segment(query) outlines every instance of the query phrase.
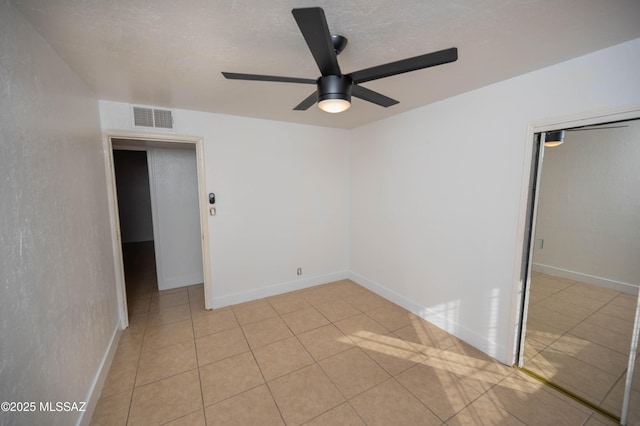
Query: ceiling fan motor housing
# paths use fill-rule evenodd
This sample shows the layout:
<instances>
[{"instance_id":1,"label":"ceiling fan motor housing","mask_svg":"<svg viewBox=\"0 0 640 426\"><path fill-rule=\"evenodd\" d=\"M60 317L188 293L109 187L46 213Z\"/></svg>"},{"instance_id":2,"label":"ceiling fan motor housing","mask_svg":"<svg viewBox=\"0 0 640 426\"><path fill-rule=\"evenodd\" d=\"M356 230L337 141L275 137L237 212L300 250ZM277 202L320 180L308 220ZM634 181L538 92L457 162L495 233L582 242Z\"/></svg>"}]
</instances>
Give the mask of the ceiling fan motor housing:
<instances>
[{"instance_id":1,"label":"ceiling fan motor housing","mask_svg":"<svg viewBox=\"0 0 640 426\"><path fill-rule=\"evenodd\" d=\"M352 79L350 77L342 75L327 75L319 78L317 82L318 92L318 101L333 99L343 99L350 102L351 100Z\"/></svg>"}]
</instances>

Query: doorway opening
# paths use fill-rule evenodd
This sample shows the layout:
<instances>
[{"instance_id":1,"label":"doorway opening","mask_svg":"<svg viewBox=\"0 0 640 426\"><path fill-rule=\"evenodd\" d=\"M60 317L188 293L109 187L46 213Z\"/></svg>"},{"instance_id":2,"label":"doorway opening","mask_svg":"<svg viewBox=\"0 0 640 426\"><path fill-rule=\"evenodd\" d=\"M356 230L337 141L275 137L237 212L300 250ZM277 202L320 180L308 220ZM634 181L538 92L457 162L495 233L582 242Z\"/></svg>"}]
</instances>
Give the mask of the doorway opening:
<instances>
[{"instance_id":1,"label":"doorway opening","mask_svg":"<svg viewBox=\"0 0 640 426\"><path fill-rule=\"evenodd\" d=\"M639 328L638 289L640 285L640 269L636 268L639 247L631 234L640 228L640 211L632 206L640 204L636 197L640 177L634 164L640 154L640 109L634 108L598 116L530 127L529 152L531 163L526 199L522 205L526 207L521 224L523 235L520 271L520 303L516 354L517 365L531 375L604 415L621 423L640 421L640 412L628 408L640 405L640 373L636 361ZM545 144L563 130L564 143ZM635 261L625 262L627 256L635 257Z\"/></svg>"},{"instance_id":2,"label":"doorway opening","mask_svg":"<svg viewBox=\"0 0 640 426\"><path fill-rule=\"evenodd\" d=\"M138 147L124 146L122 140L113 140L113 160L122 248L122 255L128 312L129 316L148 309L149 300L158 290L151 198L147 157L147 151Z\"/></svg>"},{"instance_id":3,"label":"doorway opening","mask_svg":"<svg viewBox=\"0 0 640 426\"><path fill-rule=\"evenodd\" d=\"M205 184L203 143L202 138L122 132L108 132L104 137L109 202L116 276L116 286L121 325L123 329L129 327L129 315L147 309L152 301L149 295L154 293L158 303L160 294L181 293L181 288L197 295L205 309L210 309L209 298L212 284L210 278L207 202ZM132 197L139 201L144 198L144 185L148 186L148 207L144 200L128 213L127 222L121 220L122 215L118 205L121 192L117 182L116 171L118 157L136 157L140 167L144 166L141 156L146 159L148 180L142 178L144 171L138 170L135 182L129 181L126 185ZM129 306L127 294L131 296L149 296L141 298L146 306ZM134 289L126 282L139 284Z\"/></svg>"}]
</instances>

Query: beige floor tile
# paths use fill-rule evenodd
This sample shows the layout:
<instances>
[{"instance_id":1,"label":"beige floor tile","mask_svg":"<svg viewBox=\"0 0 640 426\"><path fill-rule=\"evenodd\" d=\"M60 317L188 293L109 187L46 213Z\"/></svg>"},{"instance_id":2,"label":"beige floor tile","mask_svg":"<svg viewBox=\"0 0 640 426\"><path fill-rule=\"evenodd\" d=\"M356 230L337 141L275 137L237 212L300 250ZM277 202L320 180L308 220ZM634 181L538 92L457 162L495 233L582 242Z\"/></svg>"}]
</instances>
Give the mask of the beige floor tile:
<instances>
[{"instance_id":1,"label":"beige floor tile","mask_svg":"<svg viewBox=\"0 0 640 426\"><path fill-rule=\"evenodd\" d=\"M484 392L490 389L496 384L500 382L506 377L513 373L514 369L500 363L487 355L465 343L459 343L425 360L422 364L437 369L448 371L454 374L480 392Z\"/></svg>"},{"instance_id":2,"label":"beige floor tile","mask_svg":"<svg viewBox=\"0 0 640 426\"><path fill-rule=\"evenodd\" d=\"M570 404L545 389L544 385L531 379L514 375L507 378L491 389L487 394L493 401L499 404L519 419L530 425L581 425L591 416L591 411L585 408Z\"/></svg>"},{"instance_id":3,"label":"beige floor tile","mask_svg":"<svg viewBox=\"0 0 640 426\"><path fill-rule=\"evenodd\" d=\"M148 315L147 313L142 315L130 316L129 321L129 325L126 329L122 330L119 341L119 344L128 343L142 343L144 336L146 328L146 322Z\"/></svg>"},{"instance_id":4,"label":"beige floor tile","mask_svg":"<svg viewBox=\"0 0 640 426\"><path fill-rule=\"evenodd\" d=\"M264 383L263 377L251 353L247 352L201 367L200 368L200 380L205 407L240 393Z\"/></svg>"},{"instance_id":5,"label":"beige floor tile","mask_svg":"<svg viewBox=\"0 0 640 426\"><path fill-rule=\"evenodd\" d=\"M548 274L541 273L534 275L532 273L532 281L535 285L530 289L545 293L549 295L555 294L573 285L576 282L573 280L567 279L550 275Z\"/></svg>"},{"instance_id":6,"label":"beige floor tile","mask_svg":"<svg viewBox=\"0 0 640 426\"><path fill-rule=\"evenodd\" d=\"M395 380L391 379L357 396L350 401L351 405L367 425L375 426L402 425L441 425L441 420L428 409Z\"/></svg>"},{"instance_id":7,"label":"beige floor tile","mask_svg":"<svg viewBox=\"0 0 640 426\"><path fill-rule=\"evenodd\" d=\"M294 334L298 334L327 325L329 322L326 318L313 307L309 307L303 309L288 313L281 316L282 320L286 323Z\"/></svg>"},{"instance_id":8,"label":"beige floor tile","mask_svg":"<svg viewBox=\"0 0 640 426\"><path fill-rule=\"evenodd\" d=\"M267 299L270 304L277 313L281 315L292 312L309 307L310 305L304 298L300 292L293 292L271 297Z\"/></svg>"},{"instance_id":9,"label":"beige floor tile","mask_svg":"<svg viewBox=\"0 0 640 426\"><path fill-rule=\"evenodd\" d=\"M242 327L245 336L251 348L254 349L293 336L290 330L284 322L279 317L275 317L246 325Z\"/></svg>"},{"instance_id":10,"label":"beige floor tile","mask_svg":"<svg viewBox=\"0 0 640 426\"><path fill-rule=\"evenodd\" d=\"M620 292L614 290L589 284L577 282L571 286L566 289L565 292L572 295L576 295L581 297L585 297L604 302L608 302L615 298Z\"/></svg>"},{"instance_id":11,"label":"beige floor tile","mask_svg":"<svg viewBox=\"0 0 640 426\"><path fill-rule=\"evenodd\" d=\"M338 298L344 298L360 294L365 294L370 291L350 280L346 279L346 280L337 281L326 285Z\"/></svg>"},{"instance_id":12,"label":"beige floor tile","mask_svg":"<svg viewBox=\"0 0 640 426\"><path fill-rule=\"evenodd\" d=\"M584 322L581 323L571 330L571 334L579 338L590 341L625 355L629 353L631 341L631 336L619 334L597 326Z\"/></svg>"},{"instance_id":13,"label":"beige floor tile","mask_svg":"<svg viewBox=\"0 0 640 426\"><path fill-rule=\"evenodd\" d=\"M387 380L391 376L383 369L364 352L359 348L353 348L318 362L320 366L327 375L346 398L349 399Z\"/></svg>"},{"instance_id":14,"label":"beige floor tile","mask_svg":"<svg viewBox=\"0 0 640 426\"><path fill-rule=\"evenodd\" d=\"M149 313L149 310L151 301L151 297L139 297L137 298L133 298L127 301L127 305L128 313L131 317L132 316Z\"/></svg>"},{"instance_id":15,"label":"beige floor tile","mask_svg":"<svg viewBox=\"0 0 640 426\"><path fill-rule=\"evenodd\" d=\"M367 315L386 328L393 331L412 324L420 318L401 307L390 303L388 303L380 307L373 309L367 312Z\"/></svg>"},{"instance_id":16,"label":"beige floor tile","mask_svg":"<svg viewBox=\"0 0 640 426\"><path fill-rule=\"evenodd\" d=\"M336 322L335 326L339 329L356 344L361 341L366 340L375 340L377 336L385 335L389 333L387 329L369 317L364 314L361 314L356 316L352 317Z\"/></svg>"},{"instance_id":17,"label":"beige floor tile","mask_svg":"<svg viewBox=\"0 0 640 426\"><path fill-rule=\"evenodd\" d=\"M254 349L254 354L259 367L263 374L265 380L269 381L314 363L313 359L295 336L287 339Z\"/></svg>"},{"instance_id":18,"label":"beige floor tile","mask_svg":"<svg viewBox=\"0 0 640 426\"><path fill-rule=\"evenodd\" d=\"M326 412L304 424L306 426L334 426L338 425L343 426L363 426L365 425L358 415L348 403L344 403Z\"/></svg>"},{"instance_id":19,"label":"beige floor tile","mask_svg":"<svg viewBox=\"0 0 640 426\"><path fill-rule=\"evenodd\" d=\"M138 368L136 379L136 387L184 372L190 370L195 369L197 366L195 346L193 340L190 340L185 342L165 347L155 351L148 351L142 354Z\"/></svg>"},{"instance_id":20,"label":"beige floor tile","mask_svg":"<svg viewBox=\"0 0 640 426\"><path fill-rule=\"evenodd\" d=\"M449 426L514 426L525 426L525 424L512 415L499 404L484 394L466 407L453 417L448 420L446 424Z\"/></svg>"},{"instance_id":21,"label":"beige floor tile","mask_svg":"<svg viewBox=\"0 0 640 426\"><path fill-rule=\"evenodd\" d=\"M604 417L601 415L594 413L583 426L616 426L620 424L619 422L611 420L611 419Z\"/></svg>"},{"instance_id":22,"label":"beige floor tile","mask_svg":"<svg viewBox=\"0 0 640 426\"><path fill-rule=\"evenodd\" d=\"M276 312L271 306L267 300L259 300L232 306L233 311L235 314L240 325L245 325L253 323L278 316Z\"/></svg>"},{"instance_id":23,"label":"beige floor tile","mask_svg":"<svg viewBox=\"0 0 640 426\"><path fill-rule=\"evenodd\" d=\"M316 309L330 321L335 322L360 314L361 312L353 306L344 300L339 299L320 304L316 306Z\"/></svg>"},{"instance_id":24,"label":"beige floor tile","mask_svg":"<svg viewBox=\"0 0 640 426\"><path fill-rule=\"evenodd\" d=\"M109 426L126 425L130 406L132 391L130 390L105 397L101 397L98 401L93 413L91 420L90 425L95 426Z\"/></svg>"},{"instance_id":25,"label":"beige floor tile","mask_svg":"<svg viewBox=\"0 0 640 426\"><path fill-rule=\"evenodd\" d=\"M350 296L344 299L345 300L356 308L363 312L366 312L386 305L390 302L378 295L372 292Z\"/></svg>"},{"instance_id":26,"label":"beige floor tile","mask_svg":"<svg viewBox=\"0 0 640 426\"><path fill-rule=\"evenodd\" d=\"M584 424L599 426L609 423L572 400L498 362L437 327L408 312L352 281L345 280L212 311L205 311L203 284L158 292L153 271L127 277L130 315L130 327L122 332L114 361L91 424L125 424L128 414L132 424L155 423L205 425L205 416L208 424L296 424L358 425L366 424L439 424L444 419L449 426L464 424L514 425L529 424ZM572 366L554 374L562 380L573 374L588 388L600 389L581 376L594 376L589 369L595 366L614 377L625 367L637 297L601 289L535 272L532 289L525 357L528 365L536 355L561 354L573 356ZM607 394L603 405L611 411L621 404L623 382L621 378ZM629 424L640 424L640 365ZM130 287L131 279L139 280L138 287ZM534 317L536 313L543 315L542 322Z\"/></svg>"},{"instance_id":27,"label":"beige floor tile","mask_svg":"<svg viewBox=\"0 0 640 426\"><path fill-rule=\"evenodd\" d=\"M391 375L395 375L425 360L428 357L412 345L401 339L393 333L382 336L377 336L371 339L363 340L358 341L358 346L362 349Z\"/></svg>"},{"instance_id":28,"label":"beige floor tile","mask_svg":"<svg viewBox=\"0 0 640 426\"><path fill-rule=\"evenodd\" d=\"M599 405L606 410L620 417L623 403L626 378L626 373L616 383L604 399ZM630 425L636 425L640 424L640 392L632 388L629 407L628 418Z\"/></svg>"},{"instance_id":29,"label":"beige floor tile","mask_svg":"<svg viewBox=\"0 0 640 426\"><path fill-rule=\"evenodd\" d=\"M203 366L229 357L235 355L249 351L249 347L242 331L239 327L195 339L199 366Z\"/></svg>"},{"instance_id":30,"label":"beige floor tile","mask_svg":"<svg viewBox=\"0 0 640 426\"><path fill-rule=\"evenodd\" d=\"M566 314L562 312L558 312L554 310L547 309L539 304L534 305L536 306L531 306L528 311L528 316L535 319L538 322L558 330L564 333L570 330L584 320L584 318Z\"/></svg>"},{"instance_id":31,"label":"beige floor tile","mask_svg":"<svg viewBox=\"0 0 640 426\"><path fill-rule=\"evenodd\" d=\"M600 300L588 297L583 296L578 292L574 292L564 291L552 296L559 302L568 304L573 305L577 305L594 310L594 311L600 309L608 303L608 300Z\"/></svg>"},{"instance_id":32,"label":"beige floor tile","mask_svg":"<svg viewBox=\"0 0 640 426\"><path fill-rule=\"evenodd\" d=\"M608 373L617 377L623 374L627 367L628 361L628 355L624 355L605 347L573 335L569 333L561 337L548 347L548 351L552 351L565 354L598 368Z\"/></svg>"},{"instance_id":33,"label":"beige floor tile","mask_svg":"<svg viewBox=\"0 0 640 426\"><path fill-rule=\"evenodd\" d=\"M623 335L631 336L633 331L633 321L635 313L631 313L626 317L630 320L621 319L622 315L616 316L607 314L603 312L606 306L585 320L585 323L597 326L610 331ZM607 305L623 311L624 308L617 307L613 305Z\"/></svg>"},{"instance_id":34,"label":"beige floor tile","mask_svg":"<svg viewBox=\"0 0 640 426\"><path fill-rule=\"evenodd\" d=\"M181 417L192 412L196 411L202 407L202 401L197 370L193 370L178 375L142 386L134 390L132 400L129 418L129 425L138 425L161 424Z\"/></svg>"},{"instance_id":35,"label":"beige floor tile","mask_svg":"<svg viewBox=\"0 0 640 426\"><path fill-rule=\"evenodd\" d=\"M210 406L206 408L206 416L208 424L217 425L258 426L285 425L266 385L262 385Z\"/></svg>"},{"instance_id":36,"label":"beige floor tile","mask_svg":"<svg viewBox=\"0 0 640 426\"><path fill-rule=\"evenodd\" d=\"M314 306L334 300L339 298L336 293L331 290L330 286L317 286L306 290L301 293L304 299L310 304Z\"/></svg>"},{"instance_id":37,"label":"beige floor tile","mask_svg":"<svg viewBox=\"0 0 640 426\"><path fill-rule=\"evenodd\" d=\"M624 293L620 293L608 303L610 304L629 309L635 311L637 304L637 295L628 294Z\"/></svg>"},{"instance_id":38,"label":"beige floor tile","mask_svg":"<svg viewBox=\"0 0 640 426\"><path fill-rule=\"evenodd\" d=\"M139 354L130 355L122 352L116 352L108 373L101 393L101 397L104 397L130 390L134 387L135 378L139 360Z\"/></svg>"},{"instance_id":39,"label":"beige floor tile","mask_svg":"<svg viewBox=\"0 0 640 426\"><path fill-rule=\"evenodd\" d=\"M344 399L338 390L329 379L317 365L312 365L272 381L268 385L284 419L287 424L302 424L339 405Z\"/></svg>"},{"instance_id":40,"label":"beige floor tile","mask_svg":"<svg viewBox=\"0 0 640 426\"><path fill-rule=\"evenodd\" d=\"M525 365L534 357L547 347L547 345L541 343L532 338L526 338L524 348L524 361Z\"/></svg>"},{"instance_id":41,"label":"beige floor tile","mask_svg":"<svg viewBox=\"0 0 640 426\"><path fill-rule=\"evenodd\" d=\"M117 349L116 355L125 358L129 358L139 356L141 352L142 346L142 338L138 341L127 341L120 339Z\"/></svg>"},{"instance_id":42,"label":"beige floor tile","mask_svg":"<svg viewBox=\"0 0 640 426\"><path fill-rule=\"evenodd\" d=\"M155 312L151 312L148 316L147 323L147 327L152 327L167 324L183 321L191 319L190 304L183 304L167 308L163 308Z\"/></svg>"},{"instance_id":43,"label":"beige floor tile","mask_svg":"<svg viewBox=\"0 0 640 426\"><path fill-rule=\"evenodd\" d=\"M529 317L527 321L525 340L534 340L545 347L551 344L561 336L565 334L566 332L546 323L541 322L532 316Z\"/></svg>"},{"instance_id":44,"label":"beige floor tile","mask_svg":"<svg viewBox=\"0 0 640 426\"><path fill-rule=\"evenodd\" d=\"M348 337L332 324L297 335L297 337L316 361L321 360L354 347L353 343Z\"/></svg>"},{"instance_id":45,"label":"beige floor tile","mask_svg":"<svg viewBox=\"0 0 640 426\"><path fill-rule=\"evenodd\" d=\"M406 326L394 331L394 334L412 345L427 356L432 356L458 343L460 341L443 330L421 319L414 319L411 325Z\"/></svg>"},{"instance_id":46,"label":"beige floor tile","mask_svg":"<svg viewBox=\"0 0 640 426\"><path fill-rule=\"evenodd\" d=\"M158 350L164 347L194 339L192 320L187 320L155 327L150 327L146 330L142 348L142 352Z\"/></svg>"},{"instance_id":47,"label":"beige floor tile","mask_svg":"<svg viewBox=\"0 0 640 426\"><path fill-rule=\"evenodd\" d=\"M431 367L424 365L417 365L398 375L396 379L425 405L438 416L441 420L445 421L463 409L482 394L477 390L448 371Z\"/></svg>"},{"instance_id":48,"label":"beige floor tile","mask_svg":"<svg viewBox=\"0 0 640 426\"><path fill-rule=\"evenodd\" d=\"M164 426L206 426L204 411L203 408L199 410L164 424Z\"/></svg>"},{"instance_id":49,"label":"beige floor tile","mask_svg":"<svg viewBox=\"0 0 640 426\"><path fill-rule=\"evenodd\" d=\"M582 320L586 319L595 313L598 309L587 307L577 304L564 303L556 297L549 297L536 305L536 307L541 307L563 314L568 315L577 319Z\"/></svg>"},{"instance_id":50,"label":"beige floor tile","mask_svg":"<svg viewBox=\"0 0 640 426\"><path fill-rule=\"evenodd\" d=\"M204 287L201 283L200 285L196 285L188 287L189 303L199 302L203 302L204 300Z\"/></svg>"},{"instance_id":51,"label":"beige floor tile","mask_svg":"<svg viewBox=\"0 0 640 426\"><path fill-rule=\"evenodd\" d=\"M239 327L239 324L234 313L231 309L218 309L214 310L202 310L192 314L193 325L195 337L200 337Z\"/></svg>"},{"instance_id":52,"label":"beige floor tile","mask_svg":"<svg viewBox=\"0 0 640 426\"><path fill-rule=\"evenodd\" d=\"M160 310L165 308L172 307L183 304L189 304L188 291L187 293L186 289L181 291L165 294L154 294L151 299L149 310L151 312L156 312Z\"/></svg>"},{"instance_id":53,"label":"beige floor tile","mask_svg":"<svg viewBox=\"0 0 640 426\"><path fill-rule=\"evenodd\" d=\"M163 296L171 294L184 293L188 292L188 286L180 286L182 287L178 287L164 290L159 290L155 292L154 293L154 298L159 296Z\"/></svg>"}]
</instances>

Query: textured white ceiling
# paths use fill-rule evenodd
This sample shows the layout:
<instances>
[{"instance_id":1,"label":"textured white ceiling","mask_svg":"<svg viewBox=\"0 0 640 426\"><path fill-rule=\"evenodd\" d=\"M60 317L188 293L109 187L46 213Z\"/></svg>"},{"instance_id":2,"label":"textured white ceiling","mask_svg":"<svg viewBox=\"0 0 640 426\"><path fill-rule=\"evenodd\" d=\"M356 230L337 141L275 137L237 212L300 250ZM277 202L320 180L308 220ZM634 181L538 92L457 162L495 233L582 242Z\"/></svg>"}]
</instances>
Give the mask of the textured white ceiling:
<instances>
[{"instance_id":1,"label":"textured white ceiling","mask_svg":"<svg viewBox=\"0 0 640 426\"><path fill-rule=\"evenodd\" d=\"M629 40L640 37L640 1L634 0L336 0L295 1L285 0L13 0L17 7L69 65L101 99L156 106L180 108L342 128L352 128L483 86ZM362 84L400 101L399 105L383 108L355 98L349 111L339 114L324 113L315 106L303 112L291 109L315 90L312 85L225 80L220 71L318 78L319 72L291 13L291 8L319 6L324 9L331 32L344 35L350 42L338 59L343 73L451 47L458 47L459 60L453 63Z\"/></svg>"}]
</instances>

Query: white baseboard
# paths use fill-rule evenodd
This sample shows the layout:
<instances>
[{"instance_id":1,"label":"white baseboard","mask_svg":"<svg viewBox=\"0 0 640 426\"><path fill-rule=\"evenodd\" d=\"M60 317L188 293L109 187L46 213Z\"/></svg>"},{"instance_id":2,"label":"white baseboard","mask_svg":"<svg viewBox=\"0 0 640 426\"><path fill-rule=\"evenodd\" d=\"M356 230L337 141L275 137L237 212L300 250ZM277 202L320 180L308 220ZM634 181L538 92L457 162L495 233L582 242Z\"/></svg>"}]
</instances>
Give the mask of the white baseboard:
<instances>
[{"instance_id":1,"label":"white baseboard","mask_svg":"<svg viewBox=\"0 0 640 426\"><path fill-rule=\"evenodd\" d=\"M346 279L350 276L347 270L335 273L322 275L277 284L249 291L234 293L226 296L214 297L212 305L213 308L218 308L272 296L292 291L299 290L313 286Z\"/></svg>"},{"instance_id":2,"label":"white baseboard","mask_svg":"<svg viewBox=\"0 0 640 426\"><path fill-rule=\"evenodd\" d=\"M121 333L120 322L118 322L110 340L109 344L100 364L85 400L86 402L85 411L81 413L77 423L78 426L88 426L98 401L112 362L117 349L119 340Z\"/></svg>"},{"instance_id":3,"label":"white baseboard","mask_svg":"<svg viewBox=\"0 0 640 426\"><path fill-rule=\"evenodd\" d=\"M555 276L598 286L634 295L638 294L639 285L632 284L601 277L591 275L573 271L537 263L533 263L532 268L533 272L539 272Z\"/></svg>"},{"instance_id":4,"label":"white baseboard","mask_svg":"<svg viewBox=\"0 0 640 426\"><path fill-rule=\"evenodd\" d=\"M390 301L400 306L417 315L432 324L457 337L474 347L503 363L508 364L506 357L507 352L505 347L496 343L468 328L444 316L440 313L430 308L421 305L379 284L353 272L349 272L349 279L372 291Z\"/></svg>"}]
</instances>

